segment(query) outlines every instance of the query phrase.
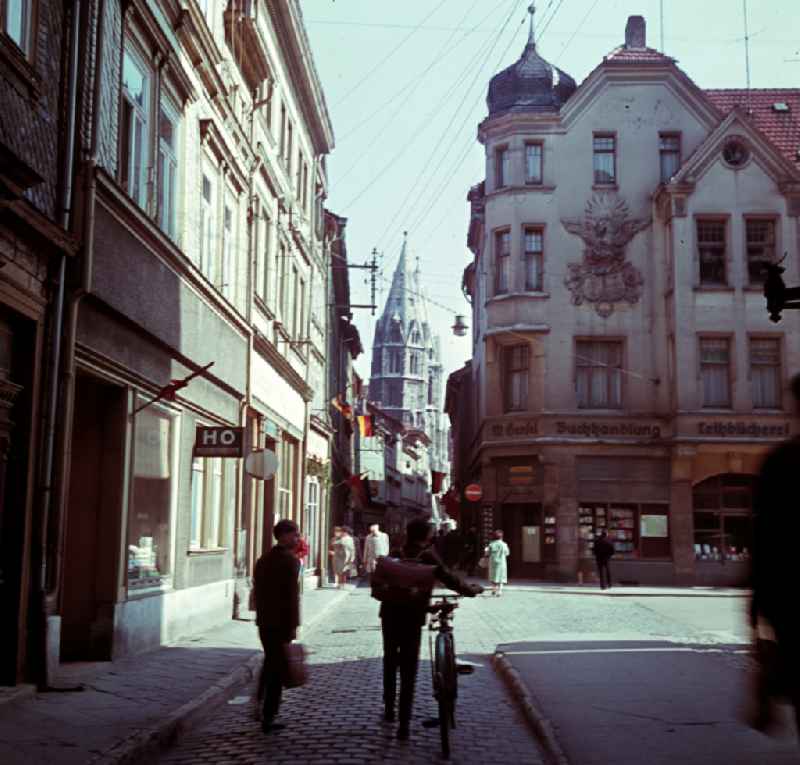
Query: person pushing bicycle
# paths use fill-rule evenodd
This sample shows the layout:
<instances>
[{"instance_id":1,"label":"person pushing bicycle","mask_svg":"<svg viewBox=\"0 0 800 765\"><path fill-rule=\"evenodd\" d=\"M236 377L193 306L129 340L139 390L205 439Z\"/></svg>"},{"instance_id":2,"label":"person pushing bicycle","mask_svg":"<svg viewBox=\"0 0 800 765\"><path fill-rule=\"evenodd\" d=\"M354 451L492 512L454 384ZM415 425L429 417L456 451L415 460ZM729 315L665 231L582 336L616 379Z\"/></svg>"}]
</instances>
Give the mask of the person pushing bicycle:
<instances>
[{"instance_id":1,"label":"person pushing bicycle","mask_svg":"<svg viewBox=\"0 0 800 765\"><path fill-rule=\"evenodd\" d=\"M382 622L383 656L384 717L387 722L395 721L396 683L398 669L400 674L399 719L397 739L408 740L410 733L410 722L418 663L422 629L425 624L435 579L448 588L468 597L473 597L483 592L483 587L466 582L448 568L432 546L433 528L426 518L416 518L407 523L405 542L402 549L394 552L393 557L407 561L412 561L431 573L429 581L421 586L408 588L407 594L390 597L377 597L373 583L373 595L382 601L379 614ZM395 586L394 591L403 590Z\"/></svg>"}]
</instances>

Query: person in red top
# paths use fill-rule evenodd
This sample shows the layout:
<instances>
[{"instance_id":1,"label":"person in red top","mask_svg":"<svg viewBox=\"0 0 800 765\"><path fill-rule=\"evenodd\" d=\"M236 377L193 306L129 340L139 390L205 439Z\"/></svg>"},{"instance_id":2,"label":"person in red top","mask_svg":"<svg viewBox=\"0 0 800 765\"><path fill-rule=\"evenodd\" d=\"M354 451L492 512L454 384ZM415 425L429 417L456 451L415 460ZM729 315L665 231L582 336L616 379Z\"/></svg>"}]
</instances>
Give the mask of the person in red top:
<instances>
[{"instance_id":1,"label":"person in red top","mask_svg":"<svg viewBox=\"0 0 800 765\"><path fill-rule=\"evenodd\" d=\"M307 558L310 551L306 535L301 535L298 543L293 552L294 552L295 557L300 561L299 576L300 581L302 581Z\"/></svg>"}]
</instances>

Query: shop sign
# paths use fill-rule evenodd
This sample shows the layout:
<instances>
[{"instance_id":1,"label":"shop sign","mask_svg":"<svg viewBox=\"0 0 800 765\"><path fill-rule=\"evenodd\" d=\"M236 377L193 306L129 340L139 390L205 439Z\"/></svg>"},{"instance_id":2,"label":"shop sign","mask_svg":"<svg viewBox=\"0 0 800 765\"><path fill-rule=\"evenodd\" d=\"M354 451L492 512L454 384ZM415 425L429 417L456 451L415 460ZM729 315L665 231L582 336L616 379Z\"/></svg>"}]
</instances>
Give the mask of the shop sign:
<instances>
[{"instance_id":1,"label":"shop sign","mask_svg":"<svg viewBox=\"0 0 800 765\"><path fill-rule=\"evenodd\" d=\"M734 421L717 421L711 422L701 421L697 423L697 433L703 436L767 438L787 438L791 435L790 431L791 427L789 422L773 423Z\"/></svg>"},{"instance_id":2,"label":"shop sign","mask_svg":"<svg viewBox=\"0 0 800 765\"><path fill-rule=\"evenodd\" d=\"M534 419L516 419L503 422L494 422L489 425L489 434L490 438L507 438L535 436L538 435L538 422Z\"/></svg>"},{"instance_id":3,"label":"shop sign","mask_svg":"<svg viewBox=\"0 0 800 765\"><path fill-rule=\"evenodd\" d=\"M648 422L626 421L598 421L581 420L577 421L555 421L556 435L582 436L590 438L619 437L657 439L661 437L661 428L659 424Z\"/></svg>"},{"instance_id":4,"label":"shop sign","mask_svg":"<svg viewBox=\"0 0 800 765\"><path fill-rule=\"evenodd\" d=\"M243 457L244 427L197 426L196 433L196 439L194 447L194 456L201 457Z\"/></svg>"}]
</instances>

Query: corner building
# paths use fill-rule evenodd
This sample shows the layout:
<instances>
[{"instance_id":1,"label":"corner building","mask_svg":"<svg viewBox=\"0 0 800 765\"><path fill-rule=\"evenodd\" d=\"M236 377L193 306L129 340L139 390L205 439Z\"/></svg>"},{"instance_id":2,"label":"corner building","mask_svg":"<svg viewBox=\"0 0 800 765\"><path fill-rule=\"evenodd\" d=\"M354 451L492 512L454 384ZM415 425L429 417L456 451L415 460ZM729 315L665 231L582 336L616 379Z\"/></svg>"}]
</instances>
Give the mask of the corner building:
<instances>
[{"instance_id":1,"label":"corner building","mask_svg":"<svg viewBox=\"0 0 800 765\"><path fill-rule=\"evenodd\" d=\"M764 263L785 256L786 284L798 283L800 90L701 90L669 57L647 46L644 18L629 18L623 45L610 52L580 85L539 55L532 30L520 60L490 80L487 115L477 130L486 152L486 178L469 191L471 214L467 243L474 256L463 275L473 312L473 359L448 380L449 415L459 419L457 484L481 483L482 502L465 504L467 519L484 529L503 528L511 548L510 575L568 581L593 577L592 539L605 528L617 548L615 580L645 584L736 584L746 579L750 547L752 486L762 458L772 446L797 432L788 380L798 369L798 317L788 311L778 325L769 322L763 295Z\"/></svg>"}]
</instances>

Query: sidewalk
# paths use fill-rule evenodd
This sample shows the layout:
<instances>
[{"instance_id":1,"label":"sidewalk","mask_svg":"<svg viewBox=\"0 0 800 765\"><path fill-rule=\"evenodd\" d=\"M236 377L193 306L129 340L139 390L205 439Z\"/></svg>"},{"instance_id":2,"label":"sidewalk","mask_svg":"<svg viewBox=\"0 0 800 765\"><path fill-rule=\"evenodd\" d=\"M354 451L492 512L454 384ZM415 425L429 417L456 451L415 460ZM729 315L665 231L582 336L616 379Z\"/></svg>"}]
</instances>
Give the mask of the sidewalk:
<instances>
[{"instance_id":1,"label":"sidewalk","mask_svg":"<svg viewBox=\"0 0 800 765\"><path fill-rule=\"evenodd\" d=\"M56 680L57 687L84 685L85 691L37 694L0 706L0 761L6 765L17 763L127 763L153 761L158 750L184 732L195 722L251 678L260 666L261 650L251 611L247 620L232 620L210 631L183 639L152 652L111 662L64 664ZM303 637L348 593L334 588L322 588L305 593L302 599Z\"/></svg>"},{"instance_id":2,"label":"sidewalk","mask_svg":"<svg viewBox=\"0 0 800 765\"><path fill-rule=\"evenodd\" d=\"M616 586L602 591L597 583L577 584L562 584L543 582L535 580L514 579L504 587L504 591L527 591L539 593L600 596L605 597L711 597L746 598L750 596L750 592L747 588L685 587L629 586ZM488 588L490 586L484 577L468 577L469 581L476 583Z\"/></svg>"}]
</instances>

